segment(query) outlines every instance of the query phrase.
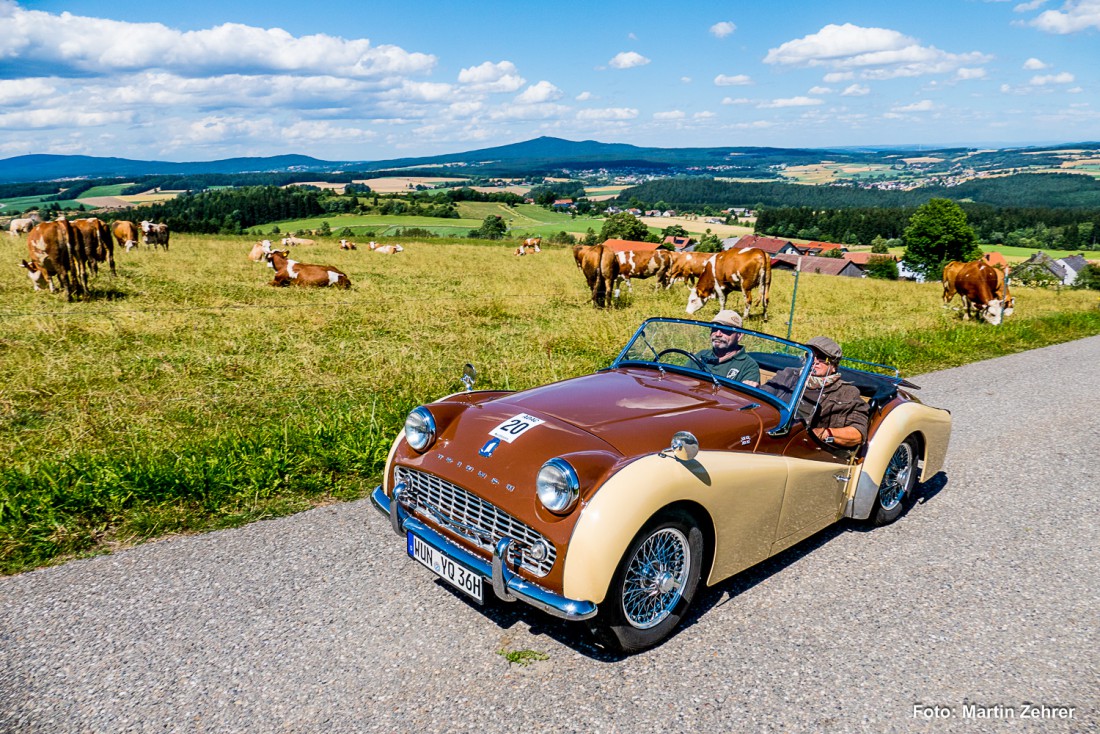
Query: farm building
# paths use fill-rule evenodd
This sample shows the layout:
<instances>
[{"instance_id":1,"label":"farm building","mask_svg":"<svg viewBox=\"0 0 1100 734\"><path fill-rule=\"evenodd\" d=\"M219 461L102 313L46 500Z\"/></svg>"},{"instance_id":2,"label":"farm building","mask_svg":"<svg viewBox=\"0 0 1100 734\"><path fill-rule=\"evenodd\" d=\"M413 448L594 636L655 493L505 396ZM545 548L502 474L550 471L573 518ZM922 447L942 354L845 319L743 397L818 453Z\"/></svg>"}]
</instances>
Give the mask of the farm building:
<instances>
[{"instance_id":1,"label":"farm building","mask_svg":"<svg viewBox=\"0 0 1100 734\"><path fill-rule=\"evenodd\" d=\"M734 248L738 249L751 247L760 249L772 256L783 254L792 254L797 255L802 254L802 250L789 240L753 235L746 235L740 237L728 238L722 241L722 249L726 250Z\"/></svg>"},{"instance_id":2,"label":"farm building","mask_svg":"<svg viewBox=\"0 0 1100 734\"><path fill-rule=\"evenodd\" d=\"M1055 280L1063 285L1072 285L1075 281L1079 272L1084 269L1088 262L1082 254L1057 259L1039 250L1028 260L1013 267L1011 271L1014 279L1026 281L1031 280Z\"/></svg>"},{"instance_id":3,"label":"farm building","mask_svg":"<svg viewBox=\"0 0 1100 734\"><path fill-rule=\"evenodd\" d=\"M874 253L862 251L860 252L843 252L842 259L850 261L863 268L872 258L881 257L892 257L896 261L900 260L900 257L896 255Z\"/></svg>"},{"instance_id":4,"label":"farm building","mask_svg":"<svg viewBox=\"0 0 1100 734\"><path fill-rule=\"evenodd\" d=\"M864 277L864 271L860 266L851 261L842 258L822 257L808 255L802 256L791 254L780 254L772 257L772 269L798 270L802 272L860 278Z\"/></svg>"},{"instance_id":5,"label":"farm building","mask_svg":"<svg viewBox=\"0 0 1100 734\"><path fill-rule=\"evenodd\" d=\"M693 251L695 243L689 236L676 236L670 235L665 237L662 244L669 245L676 251Z\"/></svg>"},{"instance_id":6,"label":"farm building","mask_svg":"<svg viewBox=\"0 0 1100 734\"><path fill-rule=\"evenodd\" d=\"M847 247L841 244L824 242L811 242L798 245L803 254L819 256L823 255L827 252L838 249L842 252L847 252Z\"/></svg>"},{"instance_id":7,"label":"farm building","mask_svg":"<svg viewBox=\"0 0 1100 734\"><path fill-rule=\"evenodd\" d=\"M657 249L661 245L658 243L646 242L617 239L608 239L602 243L603 246L614 251L652 251Z\"/></svg>"}]
</instances>

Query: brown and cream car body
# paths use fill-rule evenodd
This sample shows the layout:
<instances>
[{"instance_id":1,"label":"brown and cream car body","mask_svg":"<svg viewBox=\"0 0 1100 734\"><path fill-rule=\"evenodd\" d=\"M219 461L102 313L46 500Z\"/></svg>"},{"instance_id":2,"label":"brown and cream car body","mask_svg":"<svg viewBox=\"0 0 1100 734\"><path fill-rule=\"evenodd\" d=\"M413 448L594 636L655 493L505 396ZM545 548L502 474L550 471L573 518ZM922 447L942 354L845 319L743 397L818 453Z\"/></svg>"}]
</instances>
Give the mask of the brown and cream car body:
<instances>
[{"instance_id":1,"label":"brown and cream car body","mask_svg":"<svg viewBox=\"0 0 1100 734\"><path fill-rule=\"evenodd\" d=\"M629 652L654 645L672 632L689 605L699 581L713 585L785 549L844 517L889 522L896 517L915 483L941 470L951 426L949 412L923 405L909 391L917 387L898 377L842 366L843 377L857 385L872 411L868 440L855 449L838 449L815 438L798 406L812 363L806 346L742 329L741 342L762 368L762 383L783 367L801 367L800 383L790 404L763 390L708 373L695 354L705 348L712 324L678 319L646 320L612 365L592 374L520 392L466 391L415 409L390 451L383 482L371 497L405 541L408 554L481 602L490 592L502 600L521 600L567 620L587 620L604 644Z\"/></svg>"}]
</instances>

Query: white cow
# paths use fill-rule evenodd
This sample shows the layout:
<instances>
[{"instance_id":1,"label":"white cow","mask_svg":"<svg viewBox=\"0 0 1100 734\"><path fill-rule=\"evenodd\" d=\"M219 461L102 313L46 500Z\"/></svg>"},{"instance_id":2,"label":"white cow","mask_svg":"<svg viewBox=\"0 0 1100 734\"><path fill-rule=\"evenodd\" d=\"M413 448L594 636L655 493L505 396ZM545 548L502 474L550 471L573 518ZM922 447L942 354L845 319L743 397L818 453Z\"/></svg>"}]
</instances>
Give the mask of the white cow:
<instances>
[{"instance_id":1,"label":"white cow","mask_svg":"<svg viewBox=\"0 0 1100 734\"><path fill-rule=\"evenodd\" d=\"M41 221L37 213L33 213L30 217L13 219L10 223L9 228L9 235L15 237L21 234L25 234L31 231L35 225Z\"/></svg>"}]
</instances>

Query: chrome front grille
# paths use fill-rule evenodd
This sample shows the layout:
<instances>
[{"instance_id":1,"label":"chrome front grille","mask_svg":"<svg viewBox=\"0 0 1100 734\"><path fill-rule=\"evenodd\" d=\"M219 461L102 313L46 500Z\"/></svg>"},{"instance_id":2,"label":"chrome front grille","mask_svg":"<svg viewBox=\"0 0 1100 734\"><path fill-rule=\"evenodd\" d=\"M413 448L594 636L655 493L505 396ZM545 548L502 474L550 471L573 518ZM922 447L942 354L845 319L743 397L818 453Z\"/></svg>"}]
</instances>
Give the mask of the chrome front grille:
<instances>
[{"instance_id":1,"label":"chrome front grille","mask_svg":"<svg viewBox=\"0 0 1100 734\"><path fill-rule=\"evenodd\" d=\"M399 466L395 470L395 482L404 482L408 488L403 496L410 500L411 509L422 517L462 536L479 547L491 553L497 541L504 537L515 539L514 547L521 551L542 540L548 550L547 557L540 561L531 560L525 552L520 559L520 567L539 577L547 576L556 559L556 549L550 541L538 532L486 501L459 486L422 471Z\"/></svg>"}]
</instances>

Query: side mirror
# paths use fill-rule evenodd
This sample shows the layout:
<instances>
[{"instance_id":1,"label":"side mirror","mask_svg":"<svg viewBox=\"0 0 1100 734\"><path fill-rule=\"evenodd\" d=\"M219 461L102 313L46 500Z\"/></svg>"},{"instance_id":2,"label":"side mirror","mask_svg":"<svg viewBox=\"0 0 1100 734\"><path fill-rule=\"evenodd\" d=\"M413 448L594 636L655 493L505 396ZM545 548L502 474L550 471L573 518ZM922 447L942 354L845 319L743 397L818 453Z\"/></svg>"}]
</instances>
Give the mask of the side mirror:
<instances>
[{"instance_id":1,"label":"side mirror","mask_svg":"<svg viewBox=\"0 0 1100 734\"><path fill-rule=\"evenodd\" d=\"M682 462L690 461L694 459L699 451L699 444L697 439L692 433L685 431L680 431L673 435L671 442L670 447L660 452L661 456L670 458L674 458Z\"/></svg>"},{"instance_id":2,"label":"side mirror","mask_svg":"<svg viewBox=\"0 0 1100 734\"><path fill-rule=\"evenodd\" d=\"M471 363L464 364L463 374L461 378L461 381L464 385L467 392L471 391L476 380L477 372Z\"/></svg>"}]
</instances>

